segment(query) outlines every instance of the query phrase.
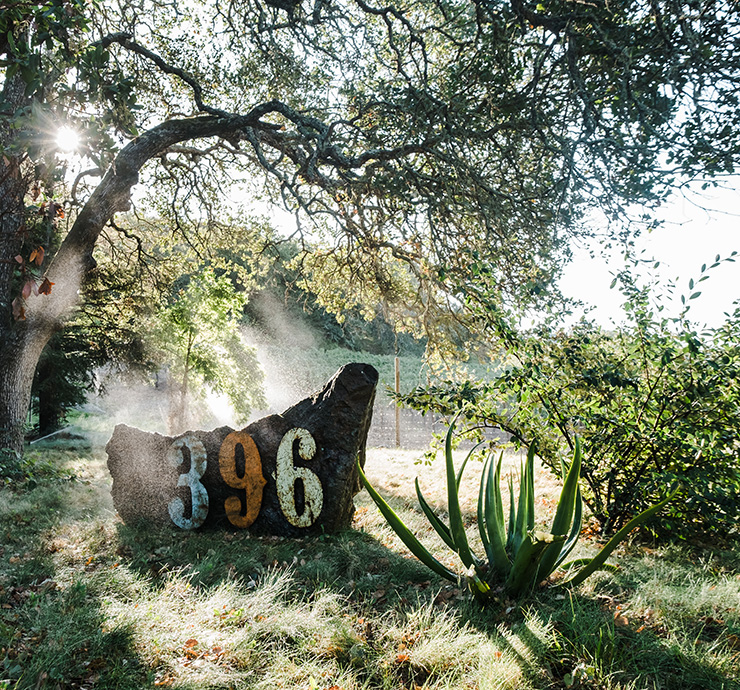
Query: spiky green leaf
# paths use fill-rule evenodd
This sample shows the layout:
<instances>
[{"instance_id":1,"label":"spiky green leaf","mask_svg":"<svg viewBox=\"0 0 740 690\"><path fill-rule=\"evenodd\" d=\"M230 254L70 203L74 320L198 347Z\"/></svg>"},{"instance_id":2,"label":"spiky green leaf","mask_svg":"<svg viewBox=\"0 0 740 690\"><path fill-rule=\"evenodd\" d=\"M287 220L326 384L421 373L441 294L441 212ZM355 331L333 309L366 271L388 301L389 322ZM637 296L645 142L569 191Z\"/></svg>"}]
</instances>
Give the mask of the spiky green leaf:
<instances>
[{"instance_id":1,"label":"spiky green leaf","mask_svg":"<svg viewBox=\"0 0 740 690\"><path fill-rule=\"evenodd\" d=\"M452 436L454 429L454 421L450 426L446 435L445 444L445 456L447 487L448 509L450 524L450 533L454 543L454 547L465 567L469 568L475 564L476 560L469 546L460 508L457 484L457 479L454 467L452 448Z\"/></svg>"},{"instance_id":2,"label":"spiky green leaf","mask_svg":"<svg viewBox=\"0 0 740 690\"><path fill-rule=\"evenodd\" d=\"M358 469L360 480L390 526L411 552L415 556L425 565L442 577L454 582L458 582L458 576L438 561L419 541L390 506L371 485L367 479L358 461L356 465Z\"/></svg>"},{"instance_id":3,"label":"spiky green leaf","mask_svg":"<svg viewBox=\"0 0 740 690\"><path fill-rule=\"evenodd\" d=\"M494 473L492 457L488 460L487 467L481 478L481 487L485 485L484 496L484 517L485 521L484 528L480 530L482 535L486 535L484 542L489 544L488 555L492 570L501 575L507 575L511 567L511 563L507 554L505 545L506 537L504 526L504 520L502 500L500 488L500 477L503 458L503 452L499 458Z\"/></svg>"},{"instance_id":4,"label":"spiky green leaf","mask_svg":"<svg viewBox=\"0 0 740 690\"><path fill-rule=\"evenodd\" d=\"M463 473L468 462L475 452L484 442L482 441L473 446L466 456L458 471L456 478L456 486L459 492L459 487L461 482Z\"/></svg>"},{"instance_id":5,"label":"spiky green leaf","mask_svg":"<svg viewBox=\"0 0 740 690\"><path fill-rule=\"evenodd\" d=\"M577 487L577 494L574 518L572 525L570 534L560 550L560 554L551 571L552 572L561 566L563 562L569 555L577 543L580 536L582 525L583 503L581 495L580 487Z\"/></svg>"},{"instance_id":6,"label":"spiky green leaf","mask_svg":"<svg viewBox=\"0 0 740 690\"><path fill-rule=\"evenodd\" d=\"M551 532L555 535L564 535L570 531L568 542L574 536L571 527L576 510L581 508L580 502L579 479L582 459L580 441L576 436L575 442L574 457L564 481L552 525ZM540 564L540 580L545 579L552 573L561 557L561 549L565 548L565 543L560 542L550 545L542 556ZM580 532L580 516L577 521L579 523L578 529ZM574 537L577 542L578 534Z\"/></svg>"},{"instance_id":7,"label":"spiky green leaf","mask_svg":"<svg viewBox=\"0 0 740 690\"><path fill-rule=\"evenodd\" d=\"M506 548L510 553L513 552L513 544L516 521L516 507L514 495L513 482L512 476L510 474L508 478L509 500L509 515L507 533L507 539Z\"/></svg>"},{"instance_id":8,"label":"spiky green leaf","mask_svg":"<svg viewBox=\"0 0 740 690\"><path fill-rule=\"evenodd\" d=\"M562 584L576 586L586 580L591 574L597 570L602 568L606 560L620 542L625 539L632 530L643 524L651 517L658 512L669 502L674 498L679 489L677 488L666 498L655 505L639 514L625 525L622 529L617 532L593 559L573 577Z\"/></svg>"},{"instance_id":9,"label":"spiky green leaf","mask_svg":"<svg viewBox=\"0 0 740 690\"><path fill-rule=\"evenodd\" d=\"M519 596L531 590L537 583L537 577L541 555L548 546L559 541L563 541L565 537L544 533L535 533L530 531L525 536L521 543L520 547L504 585L505 590L514 596Z\"/></svg>"},{"instance_id":10,"label":"spiky green leaf","mask_svg":"<svg viewBox=\"0 0 740 690\"><path fill-rule=\"evenodd\" d=\"M526 464L521 469L521 479L514 533L511 542L511 550L514 560L527 534L534 526L534 459L535 453L534 446L529 447Z\"/></svg>"},{"instance_id":11,"label":"spiky green leaf","mask_svg":"<svg viewBox=\"0 0 740 690\"><path fill-rule=\"evenodd\" d=\"M487 526L486 510L487 488L488 483L486 479L492 462L492 454L489 454L484 463L479 487L477 509L477 521L480 537L487 557L489 562L493 561L493 557L490 540L488 535Z\"/></svg>"},{"instance_id":12,"label":"spiky green leaf","mask_svg":"<svg viewBox=\"0 0 740 690\"><path fill-rule=\"evenodd\" d=\"M421 491L418 478L416 478L415 483L417 497L420 506L425 515L434 529L447 546L455 551L455 545L449 527L439 519L424 497Z\"/></svg>"}]
</instances>

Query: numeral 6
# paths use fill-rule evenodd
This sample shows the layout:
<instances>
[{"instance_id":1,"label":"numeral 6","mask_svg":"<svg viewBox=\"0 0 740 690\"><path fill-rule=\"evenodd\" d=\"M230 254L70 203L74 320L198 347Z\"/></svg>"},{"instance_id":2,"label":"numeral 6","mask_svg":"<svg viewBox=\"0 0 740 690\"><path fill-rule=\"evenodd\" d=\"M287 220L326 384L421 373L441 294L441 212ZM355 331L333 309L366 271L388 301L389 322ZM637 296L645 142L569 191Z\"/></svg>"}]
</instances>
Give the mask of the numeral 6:
<instances>
[{"instance_id":1,"label":"numeral 6","mask_svg":"<svg viewBox=\"0 0 740 690\"><path fill-rule=\"evenodd\" d=\"M317 475L306 467L295 467L293 461L293 445L298 440L298 454L304 460L309 460L314 457L316 450L316 444L309 431L304 428L294 428L287 432L282 439L277 452L276 483L279 502L283 513L288 522L297 527L307 527L311 525L319 518L323 505L323 492L321 483ZM296 483L300 479L303 483L304 505L302 513L298 514L295 491Z\"/></svg>"}]
</instances>

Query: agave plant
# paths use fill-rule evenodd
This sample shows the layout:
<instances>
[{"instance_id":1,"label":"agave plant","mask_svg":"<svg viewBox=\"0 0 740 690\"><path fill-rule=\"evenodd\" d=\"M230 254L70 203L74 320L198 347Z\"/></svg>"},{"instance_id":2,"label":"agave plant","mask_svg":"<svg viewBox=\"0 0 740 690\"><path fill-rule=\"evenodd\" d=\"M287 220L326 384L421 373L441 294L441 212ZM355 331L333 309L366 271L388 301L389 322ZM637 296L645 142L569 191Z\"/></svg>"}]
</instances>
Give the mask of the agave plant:
<instances>
[{"instance_id":1,"label":"agave plant","mask_svg":"<svg viewBox=\"0 0 740 690\"><path fill-rule=\"evenodd\" d=\"M534 447L529 448L526 462L522 470L518 500L514 500L513 481L509 478L510 500L508 519L506 524L500 484L503 452L496 462L490 454L482 471L477 510L477 521L486 559L479 558L470 547L463 523L459 500L459 486L466 465L475 449L471 450L456 474L451 451L454 421L446 434L445 453L449 523L445 523L433 510L424 497L416 479L416 491L420 507L434 529L448 547L457 553L465 569L462 573L457 573L441 563L421 543L389 505L370 484L358 463L360 479L392 529L415 556L438 575L454 582L465 580L470 590L477 599L485 602L501 591L516 598L525 595L560 568L568 572L559 585L578 585L598 569L608 568L606 561L617 545L633 530L665 506L675 495L675 490L667 498L638 515L613 536L595 557L565 562L578 540L581 530L583 509L579 481L581 462L580 442L576 439L573 459L569 467L562 466L563 486L550 532L536 531L534 508Z\"/></svg>"}]
</instances>

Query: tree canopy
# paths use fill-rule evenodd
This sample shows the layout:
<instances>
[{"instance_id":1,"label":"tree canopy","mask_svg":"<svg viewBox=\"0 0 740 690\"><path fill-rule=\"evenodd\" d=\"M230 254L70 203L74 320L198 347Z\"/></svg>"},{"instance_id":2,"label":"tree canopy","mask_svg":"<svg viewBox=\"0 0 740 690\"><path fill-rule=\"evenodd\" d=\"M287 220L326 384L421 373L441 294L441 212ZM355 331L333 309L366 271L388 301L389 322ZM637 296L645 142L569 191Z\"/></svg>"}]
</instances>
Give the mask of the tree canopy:
<instances>
[{"instance_id":1,"label":"tree canopy","mask_svg":"<svg viewBox=\"0 0 740 690\"><path fill-rule=\"evenodd\" d=\"M117 214L145 205L168 216L175 234L209 254L208 233L221 226L231 199L250 199L259 204L279 203L296 217L295 231L307 249L324 246L310 261L319 274L323 260L350 268L353 278L410 301L428 315L450 295L463 296L482 279L500 299L522 304L543 298L566 253L570 235L590 231L584 220L589 208L598 207L617 220L635 203L658 201L687 178L733 172L740 144L736 95L740 60L737 5L718 1L547 2L444 0L378 3L366 0L237 0L222 2L72 0L0 1L0 446L18 450L33 372L43 347L76 303L81 277L94 268L93 250L102 233L126 233L125 226L111 225ZM56 142L61 125L79 133L82 166L71 180ZM140 181L148 193L131 196Z\"/></svg>"}]
</instances>

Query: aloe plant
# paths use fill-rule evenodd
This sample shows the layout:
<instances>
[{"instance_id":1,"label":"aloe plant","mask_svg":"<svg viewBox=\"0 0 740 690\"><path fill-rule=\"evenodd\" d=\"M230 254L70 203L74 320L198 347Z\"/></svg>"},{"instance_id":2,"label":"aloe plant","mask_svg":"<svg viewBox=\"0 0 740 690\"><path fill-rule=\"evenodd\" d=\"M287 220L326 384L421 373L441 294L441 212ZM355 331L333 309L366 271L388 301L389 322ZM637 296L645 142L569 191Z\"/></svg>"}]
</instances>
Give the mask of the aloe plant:
<instances>
[{"instance_id":1,"label":"aloe plant","mask_svg":"<svg viewBox=\"0 0 740 690\"><path fill-rule=\"evenodd\" d=\"M393 530L416 557L438 575L454 582L464 580L474 596L484 602L501 592L514 597L524 596L558 569L568 571L558 586L580 584L595 571L607 567L606 560L616 547L630 532L664 507L675 495L675 491L662 501L636 516L607 543L595 557L566 563L566 559L577 543L581 530L583 509L579 481L582 460L580 442L576 439L573 459L569 467L562 466L563 486L550 532L535 531L534 496L534 447L530 447L521 475L518 499L514 498L513 481L509 479L510 496L508 519L505 523L500 484L503 452L496 461L491 453L484 464L478 497L477 522L486 558L479 558L470 547L465 530L459 500L459 487L464 469L475 449L471 450L456 474L451 451L454 421L445 437L445 454L449 524L445 523L433 510L422 494L417 477L416 492L420 507L434 529L448 547L458 554L465 571L458 573L444 565L432 555L370 483L358 463L360 480Z\"/></svg>"}]
</instances>

